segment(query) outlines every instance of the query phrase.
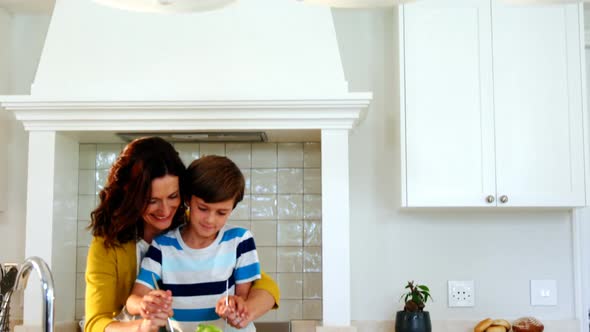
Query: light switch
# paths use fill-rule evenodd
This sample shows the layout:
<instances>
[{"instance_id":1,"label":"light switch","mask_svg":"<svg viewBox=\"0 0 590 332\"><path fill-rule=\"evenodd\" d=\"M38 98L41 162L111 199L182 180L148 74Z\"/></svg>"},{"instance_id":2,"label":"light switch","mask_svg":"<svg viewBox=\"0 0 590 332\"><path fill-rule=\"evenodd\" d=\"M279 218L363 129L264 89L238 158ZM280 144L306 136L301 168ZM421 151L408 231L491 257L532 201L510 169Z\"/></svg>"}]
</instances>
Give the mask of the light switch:
<instances>
[{"instance_id":1,"label":"light switch","mask_svg":"<svg viewBox=\"0 0 590 332\"><path fill-rule=\"evenodd\" d=\"M530 290L531 306L557 306L557 287L556 280L530 280Z\"/></svg>"}]
</instances>

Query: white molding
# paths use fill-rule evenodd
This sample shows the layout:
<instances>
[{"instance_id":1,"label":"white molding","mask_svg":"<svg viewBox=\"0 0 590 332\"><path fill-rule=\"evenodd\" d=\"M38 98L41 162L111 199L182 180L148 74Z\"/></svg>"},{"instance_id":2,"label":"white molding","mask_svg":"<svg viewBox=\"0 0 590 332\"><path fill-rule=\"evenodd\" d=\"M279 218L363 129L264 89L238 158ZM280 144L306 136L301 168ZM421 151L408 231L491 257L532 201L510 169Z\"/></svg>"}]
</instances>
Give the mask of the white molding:
<instances>
[{"instance_id":1,"label":"white molding","mask_svg":"<svg viewBox=\"0 0 590 332\"><path fill-rule=\"evenodd\" d=\"M204 129L209 130L296 129L351 129L361 121L372 99L372 93L350 93L344 96L336 98L327 98L256 100L193 101L189 100L174 101L164 100L119 101L89 100L55 100L34 98L30 96L0 96L0 107L13 112L27 131L107 131L120 130L139 131L143 130L166 131Z\"/></svg>"},{"instance_id":2,"label":"white molding","mask_svg":"<svg viewBox=\"0 0 590 332\"><path fill-rule=\"evenodd\" d=\"M351 320L351 304L350 247L350 201L349 192L350 188L349 163L349 131L340 129L336 130L329 129L321 131L321 138L322 210L322 290L323 294L322 307L323 316L322 327L349 327ZM349 331L348 329L338 330L327 329L323 331ZM319 331L323 329L315 329Z\"/></svg>"}]
</instances>

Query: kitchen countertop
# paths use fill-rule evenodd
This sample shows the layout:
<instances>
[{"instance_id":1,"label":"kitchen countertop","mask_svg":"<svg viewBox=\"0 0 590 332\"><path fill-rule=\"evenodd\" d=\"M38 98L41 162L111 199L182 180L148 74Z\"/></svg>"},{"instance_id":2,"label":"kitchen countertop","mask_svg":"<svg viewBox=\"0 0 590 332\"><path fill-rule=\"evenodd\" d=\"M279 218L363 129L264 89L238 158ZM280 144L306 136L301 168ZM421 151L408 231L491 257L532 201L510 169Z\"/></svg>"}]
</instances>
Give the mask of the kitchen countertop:
<instances>
[{"instance_id":1,"label":"kitchen countertop","mask_svg":"<svg viewBox=\"0 0 590 332\"><path fill-rule=\"evenodd\" d=\"M432 331L439 332L472 332L474 327L479 321L448 320L450 321L432 320ZM357 327L357 332L395 332L395 322L393 321L353 321L352 324ZM544 332L579 332L577 320L541 320L545 327ZM513 320L507 319L511 322Z\"/></svg>"}]
</instances>

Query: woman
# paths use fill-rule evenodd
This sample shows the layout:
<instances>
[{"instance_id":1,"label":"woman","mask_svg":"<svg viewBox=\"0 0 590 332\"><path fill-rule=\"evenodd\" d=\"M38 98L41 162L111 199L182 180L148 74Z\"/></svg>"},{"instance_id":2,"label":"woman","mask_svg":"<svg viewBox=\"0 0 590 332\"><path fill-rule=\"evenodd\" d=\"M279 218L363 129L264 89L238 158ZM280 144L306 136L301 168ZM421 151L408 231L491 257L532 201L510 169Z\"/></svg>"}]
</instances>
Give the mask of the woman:
<instances>
[{"instance_id":1,"label":"woman","mask_svg":"<svg viewBox=\"0 0 590 332\"><path fill-rule=\"evenodd\" d=\"M185 168L176 151L171 144L158 137L148 137L135 140L127 145L111 168L104 189L99 193L100 204L91 214L91 229L94 237L89 248L86 272L86 298L85 309L86 313L85 332L138 331L142 332L155 331L166 323L167 313L156 314L150 319L120 321L113 319L122 309L135 281L139 264L154 237L185 222L185 212L183 192L181 186L184 180ZM277 305L279 301L278 286L263 272L263 277L254 284L245 303L240 303L250 315L246 319L242 317L227 317L229 324L239 329Z\"/></svg>"}]
</instances>

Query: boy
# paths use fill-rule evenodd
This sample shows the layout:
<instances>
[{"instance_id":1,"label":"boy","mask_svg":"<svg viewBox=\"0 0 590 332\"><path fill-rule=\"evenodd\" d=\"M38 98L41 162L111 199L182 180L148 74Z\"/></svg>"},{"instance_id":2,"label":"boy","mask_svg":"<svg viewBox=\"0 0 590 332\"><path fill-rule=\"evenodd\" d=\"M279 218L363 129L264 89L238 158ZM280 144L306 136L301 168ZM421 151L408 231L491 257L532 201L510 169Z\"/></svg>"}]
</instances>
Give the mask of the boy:
<instances>
[{"instance_id":1,"label":"boy","mask_svg":"<svg viewBox=\"0 0 590 332\"><path fill-rule=\"evenodd\" d=\"M174 318L183 332L193 332L199 324L212 324L224 328L225 322L221 321L215 310L216 302L227 295L235 295L243 299L247 298L253 280L260 279L260 267L253 237L249 231L243 228L226 225L227 220L235 207L243 198L245 182L243 175L237 166L228 158L213 155L203 157L192 162L187 170L185 188L186 203L189 207L189 220L187 224L154 239L144 259L131 295L127 301L127 308L131 314L140 314L145 318L150 318L150 313L173 310ZM157 280L163 290L157 292L152 275ZM247 328L241 330L256 331L251 323Z\"/></svg>"}]
</instances>

